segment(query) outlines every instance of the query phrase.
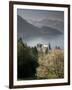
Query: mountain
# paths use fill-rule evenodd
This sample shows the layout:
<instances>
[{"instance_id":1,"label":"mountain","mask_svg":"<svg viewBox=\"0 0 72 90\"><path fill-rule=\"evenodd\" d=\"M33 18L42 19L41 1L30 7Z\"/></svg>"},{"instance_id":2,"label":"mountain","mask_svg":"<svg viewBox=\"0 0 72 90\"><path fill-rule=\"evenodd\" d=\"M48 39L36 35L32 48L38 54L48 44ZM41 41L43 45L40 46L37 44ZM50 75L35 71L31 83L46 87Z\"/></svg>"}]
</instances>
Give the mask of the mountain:
<instances>
[{"instance_id":1,"label":"mountain","mask_svg":"<svg viewBox=\"0 0 72 90\"><path fill-rule=\"evenodd\" d=\"M58 30L63 33L64 33L64 22L59 20L46 19L43 19L43 20L36 23L38 26L40 22L42 26L52 27Z\"/></svg>"},{"instance_id":2,"label":"mountain","mask_svg":"<svg viewBox=\"0 0 72 90\"><path fill-rule=\"evenodd\" d=\"M43 28L41 29L44 34L51 35L56 35L63 34L61 32L56 29L54 29L50 27L44 26L45 27L41 27Z\"/></svg>"},{"instance_id":3,"label":"mountain","mask_svg":"<svg viewBox=\"0 0 72 90\"><path fill-rule=\"evenodd\" d=\"M30 23L38 27L40 27L44 26L53 28L58 30L63 33L64 33L64 19L63 21L59 20L55 20L50 18L51 19L45 18L47 19L43 19L39 21L34 21L30 20Z\"/></svg>"},{"instance_id":4,"label":"mountain","mask_svg":"<svg viewBox=\"0 0 72 90\"><path fill-rule=\"evenodd\" d=\"M41 28L39 28L31 24L27 21L22 18L22 17L18 15L17 18L17 25L18 37L24 37L22 38L26 39L30 37L37 37L42 36L40 37L50 36L48 35L53 36L62 34L59 30L49 27L45 26Z\"/></svg>"},{"instance_id":5,"label":"mountain","mask_svg":"<svg viewBox=\"0 0 72 90\"><path fill-rule=\"evenodd\" d=\"M64 33L64 22L59 20L53 20L49 19L51 20L43 20L42 24L47 26L51 26L54 27L54 28L59 30L59 31ZM47 24L49 25L46 25Z\"/></svg>"}]
</instances>

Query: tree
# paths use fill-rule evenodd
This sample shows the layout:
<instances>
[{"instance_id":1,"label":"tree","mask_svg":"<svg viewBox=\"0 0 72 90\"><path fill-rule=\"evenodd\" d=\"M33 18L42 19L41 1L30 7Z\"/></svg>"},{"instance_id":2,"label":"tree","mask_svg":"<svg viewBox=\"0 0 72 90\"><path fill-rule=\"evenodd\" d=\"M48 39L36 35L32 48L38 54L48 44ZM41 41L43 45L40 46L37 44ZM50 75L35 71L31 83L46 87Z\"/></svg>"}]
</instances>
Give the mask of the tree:
<instances>
[{"instance_id":1,"label":"tree","mask_svg":"<svg viewBox=\"0 0 72 90\"><path fill-rule=\"evenodd\" d=\"M49 42L49 50L51 50L51 46Z\"/></svg>"},{"instance_id":2,"label":"tree","mask_svg":"<svg viewBox=\"0 0 72 90\"><path fill-rule=\"evenodd\" d=\"M32 47L32 51L34 55L38 58L38 52L36 46L34 47Z\"/></svg>"},{"instance_id":3,"label":"tree","mask_svg":"<svg viewBox=\"0 0 72 90\"><path fill-rule=\"evenodd\" d=\"M23 42L22 38L18 40L17 45L17 59L18 57L17 64L17 69L18 75L17 73L18 77L17 75L18 79L24 79L34 77L36 72L36 67L38 66L37 59L33 53L32 49L25 44Z\"/></svg>"},{"instance_id":4,"label":"tree","mask_svg":"<svg viewBox=\"0 0 72 90\"><path fill-rule=\"evenodd\" d=\"M56 46L55 49L62 49L58 46Z\"/></svg>"}]
</instances>

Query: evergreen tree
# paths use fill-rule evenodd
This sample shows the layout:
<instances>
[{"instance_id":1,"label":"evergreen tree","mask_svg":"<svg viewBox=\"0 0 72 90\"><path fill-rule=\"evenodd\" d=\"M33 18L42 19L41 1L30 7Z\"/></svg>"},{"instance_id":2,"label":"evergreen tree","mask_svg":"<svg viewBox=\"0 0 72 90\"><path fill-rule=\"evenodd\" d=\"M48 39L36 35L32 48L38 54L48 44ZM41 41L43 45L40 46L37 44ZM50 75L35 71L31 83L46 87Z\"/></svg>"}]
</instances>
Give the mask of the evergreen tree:
<instances>
[{"instance_id":1,"label":"evergreen tree","mask_svg":"<svg viewBox=\"0 0 72 90\"><path fill-rule=\"evenodd\" d=\"M18 72L17 76L18 74L17 78L20 79L25 79L35 77L36 69L37 65L38 67L37 59L35 55L32 50L33 49L29 47L25 44L24 43L22 39L23 38L20 38L17 43L17 74Z\"/></svg>"},{"instance_id":2,"label":"evergreen tree","mask_svg":"<svg viewBox=\"0 0 72 90\"><path fill-rule=\"evenodd\" d=\"M49 50L51 50L51 46L49 42Z\"/></svg>"}]
</instances>

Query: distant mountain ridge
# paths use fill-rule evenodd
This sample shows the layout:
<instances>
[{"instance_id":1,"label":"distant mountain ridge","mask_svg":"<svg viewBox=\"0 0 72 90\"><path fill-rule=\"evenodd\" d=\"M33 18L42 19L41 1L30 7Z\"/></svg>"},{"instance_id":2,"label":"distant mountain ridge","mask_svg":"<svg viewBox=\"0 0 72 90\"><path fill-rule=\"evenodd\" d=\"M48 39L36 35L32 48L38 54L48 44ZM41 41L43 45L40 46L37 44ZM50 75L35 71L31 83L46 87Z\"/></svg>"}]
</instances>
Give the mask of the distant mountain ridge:
<instances>
[{"instance_id":1,"label":"distant mountain ridge","mask_svg":"<svg viewBox=\"0 0 72 90\"><path fill-rule=\"evenodd\" d=\"M53 36L62 34L59 30L49 27L45 26L41 28L39 28L29 23L21 17L22 16L17 15L17 27L18 35L21 36L21 35L25 38L30 36L31 38L31 36L34 37L40 36L51 35Z\"/></svg>"},{"instance_id":2,"label":"distant mountain ridge","mask_svg":"<svg viewBox=\"0 0 72 90\"><path fill-rule=\"evenodd\" d=\"M63 49L64 45L64 34L58 30L53 28L44 26L40 28L37 27L31 24L20 16L18 14L17 16L17 39L21 38L24 40L22 41L28 44L26 45L33 47L31 46L35 46L39 43L45 44L49 44L50 43L52 48L56 47L57 46L61 46L59 47Z\"/></svg>"}]
</instances>

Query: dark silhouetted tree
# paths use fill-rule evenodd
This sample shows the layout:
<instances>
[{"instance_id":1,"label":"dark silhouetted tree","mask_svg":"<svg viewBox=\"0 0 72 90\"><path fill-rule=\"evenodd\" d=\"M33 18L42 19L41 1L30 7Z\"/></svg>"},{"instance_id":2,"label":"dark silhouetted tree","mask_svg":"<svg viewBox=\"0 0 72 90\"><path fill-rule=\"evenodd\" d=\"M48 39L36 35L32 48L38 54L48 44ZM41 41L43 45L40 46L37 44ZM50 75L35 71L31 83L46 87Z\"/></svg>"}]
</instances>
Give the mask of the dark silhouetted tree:
<instances>
[{"instance_id":1,"label":"dark silhouetted tree","mask_svg":"<svg viewBox=\"0 0 72 90\"><path fill-rule=\"evenodd\" d=\"M51 46L49 42L49 50L51 50Z\"/></svg>"},{"instance_id":2,"label":"dark silhouetted tree","mask_svg":"<svg viewBox=\"0 0 72 90\"><path fill-rule=\"evenodd\" d=\"M37 57L33 54L32 48L29 47L25 44L24 44L22 39L19 39L17 43L17 59L18 57L17 65L17 69L18 75L17 73L18 77L17 75L18 79L24 79L34 77L36 72L36 68L38 65L37 61Z\"/></svg>"}]
</instances>

